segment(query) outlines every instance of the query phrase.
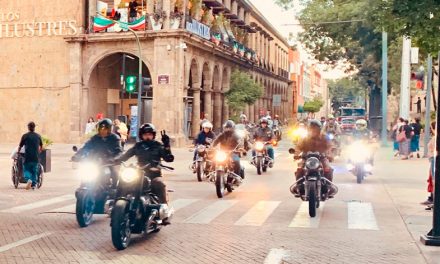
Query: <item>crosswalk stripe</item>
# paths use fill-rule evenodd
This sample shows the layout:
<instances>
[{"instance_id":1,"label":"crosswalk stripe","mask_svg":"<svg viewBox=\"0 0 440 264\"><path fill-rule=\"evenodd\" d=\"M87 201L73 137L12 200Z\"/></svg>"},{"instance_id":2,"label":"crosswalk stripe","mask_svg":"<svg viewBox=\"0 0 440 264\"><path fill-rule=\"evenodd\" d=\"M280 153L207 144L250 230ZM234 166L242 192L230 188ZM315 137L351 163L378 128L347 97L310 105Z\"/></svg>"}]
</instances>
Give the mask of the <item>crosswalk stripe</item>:
<instances>
[{"instance_id":1,"label":"crosswalk stripe","mask_svg":"<svg viewBox=\"0 0 440 264\"><path fill-rule=\"evenodd\" d=\"M44 200L32 203L14 207L7 209L1 210L0 212L5 213L18 213L34 209L39 208L58 203L73 199L76 197L72 194L68 194L70 195L65 195Z\"/></svg>"},{"instance_id":2,"label":"crosswalk stripe","mask_svg":"<svg viewBox=\"0 0 440 264\"><path fill-rule=\"evenodd\" d=\"M48 236L52 234L52 232L45 232L38 235L31 236L21 240L5 245L0 247L0 253L4 252L19 246L29 243L42 238Z\"/></svg>"},{"instance_id":3,"label":"crosswalk stripe","mask_svg":"<svg viewBox=\"0 0 440 264\"><path fill-rule=\"evenodd\" d=\"M255 205L233 225L246 226L261 226L272 213L278 206L280 203L280 201L260 201Z\"/></svg>"},{"instance_id":4,"label":"crosswalk stripe","mask_svg":"<svg viewBox=\"0 0 440 264\"><path fill-rule=\"evenodd\" d=\"M294 218L290 224L289 223L289 227L304 228L318 228L319 226L320 221L325 203L323 202L320 203L320 208L317 209L317 213L315 217L313 217L313 218L309 216L308 205L308 201L306 202L302 202L299 208L296 213Z\"/></svg>"},{"instance_id":5,"label":"crosswalk stripe","mask_svg":"<svg viewBox=\"0 0 440 264\"><path fill-rule=\"evenodd\" d=\"M239 201L233 200L220 200L206 207L188 218L184 221L185 223L202 224L207 224L209 223L225 211L237 203Z\"/></svg>"},{"instance_id":6,"label":"crosswalk stripe","mask_svg":"<svg viewBox=\"0 0 440 264\"><path fill-rule=\"evenodd\" d=\"M264 264L279 264L284 263L283 260L284 258L288 257L290 252L288 250L282 249L271 249L268 254L264 261Z\"/></svg>"},{"instance_id":7,"label":"crosswalk stripe","mask_svg":"<svg viewBox=\"0 0 440 264\"><path fill-rule=\"evenodd\" d=\"M175 211L177 211L193 203L198 201L198 199L178 199L176 200L171 202L171 204Z\"/></svg>"},{"instance_id":8,"label":"crosswalk stripe","mask_svg":"<svg viewBox=\"0 0 440 264\"><path fill-rule=\"evenodd\" d=\"M372 230L379 230L376 220L372 204L370 203L364 203L355 201L357 202L350 202L347 204L348 214L348 229Z\"/></svg>"},{"instance_id":9,"label":"crosswalk stripe","mask_svg":"<svg viewBox=\"0 0 440 264\"><path fill-rule=\"evenodd\" d=\"M62 207L54 209L53 209L47 212L55 213L53 212L66 212L71 213L76 211L76 204L72 204Z\"/></svg>"}]
</instances>

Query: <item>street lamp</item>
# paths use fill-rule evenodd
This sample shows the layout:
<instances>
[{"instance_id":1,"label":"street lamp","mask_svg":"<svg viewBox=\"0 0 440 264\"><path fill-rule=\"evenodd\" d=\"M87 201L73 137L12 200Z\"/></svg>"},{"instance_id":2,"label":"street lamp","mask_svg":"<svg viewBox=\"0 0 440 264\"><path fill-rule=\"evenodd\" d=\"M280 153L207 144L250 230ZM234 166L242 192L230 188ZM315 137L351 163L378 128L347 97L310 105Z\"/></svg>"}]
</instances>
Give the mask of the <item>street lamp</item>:
<instances>
[{"instance_id":1,"label":"street lamp","mask_svg":"<svg viewBox=\"0 0 440 264\"><path fill-rule=\"evenodd\" d=\"M97 15L119 24L121 28L126 29L132 33L134 34L137 43L138 49L138 57L139 61L138 70L138 87L137 108L137 129L138 131L140 127L141 111L142 97L141 99L142 93L142 88L143 84L142 80L142 57L140 41L138 36L136 32L130 28L129 29L128 24L118 21L105 17L97 11ZM136 141L138 142L141 140L139 136L139 133L136 133Z\"/></svg>"}]
</instances>

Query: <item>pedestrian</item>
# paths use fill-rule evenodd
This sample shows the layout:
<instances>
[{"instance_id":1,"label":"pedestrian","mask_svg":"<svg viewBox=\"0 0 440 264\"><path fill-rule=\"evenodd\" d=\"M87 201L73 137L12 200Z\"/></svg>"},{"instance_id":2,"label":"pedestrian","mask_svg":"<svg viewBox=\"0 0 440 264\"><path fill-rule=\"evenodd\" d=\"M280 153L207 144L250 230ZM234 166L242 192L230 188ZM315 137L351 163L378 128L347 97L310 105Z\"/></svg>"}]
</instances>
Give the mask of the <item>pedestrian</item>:
<instances>
[{"instance_id":1,"label":"pedestrian","mask_svg":"<svg viewBox=\"0 0 440 264\"><path fill-rule=\"evenodd\" d=\"M419 152L420 150L419 144L420 140L420 135L422 131L422 125L420 124L420 120L421 121L419 117L415 117L415 122L411 123L411 124L413 135L411 138L410 146L411 150L411 154L410 157L413 157L413 154L415 151L417 158L420 158Z\"/></svg>"},{"instance_id":2,"label":"pedestrian","mask_svg":"<svg viewBox=\"0 0 440 264\"><path fill-rule=\"evenodd\" d=\"M121 139L121 144L123 150L128 137L128 129L125 123L119 120L120 119L115 119L114 122L114 131Z\"/></svg>"},{"instance_id":3,"label":"pedestrian","mask_svg":"<svg viewBox=\"0 0 440 264\"><path fill-rule=\"evenodd\" d=\"M96 124L93 118L94 117L89 117L88 122L86 124L85 130L85 134L86 136L90 136L92 133L96 132L95 128Z\"/></svg>"},{"instance_id":4,"label":"pedestrian","mask_svg":"<svg viewBox=\"0 0 440 264\"><path fill-rule=\"evenodd\" d=\"M419 96L418 99L416 103L414 103L417 107L417 113L420 114L421 112L421 99Z\"/></svg>"},{"instance_id":5,"label":"pedestrian","mask_svg":"<svg viewBox=\"0 0 440 264\"><path fill-rule=\"evenodd\" d=\"M434 193L433 195L434 188L434 184L433 180L435 164L436 144L436 121L432 122L430 127L431 131L431 138L428 143L428 158L430 165L429 171L428 174L428 181L427 179L428 185L427 190L429 194L428 199L420 204L425 205L427 206L426 210L431 210L433 203Z\"/></svg>"},{"instance_id":6,"label":"pedestrian","mask_svg":"<svg viewBox=\"0 0 440 264\"><path fill-rule=\"evenodd\" d=\"M393 139L393 148L395 152L394 156L397 157L399 154L399 143L397 140L397 136L399 132L400 127L403 125L404 121L404 120L401 116L396 122L396 123L392 129L392 134L391 138Z\"/></svg>"},{"instance_id":7,"label":"pedestrian","mask_svg":"<svg viewBox=\"0 0 440 264\"><path fill-rule=\"evenodd\" d=\"M411 127L408 120L404 120L404 124L399 128L399 133L397 136L397 140L399 143L399 155L402 156L402 160L406 160L409 158L410 150L410 144L412 128Z\"/></svg>"},{"instance_id":8,"label":"pedestrian","mask_svg":"<svg viewBox=\"0 0 440 264\"><path fill-rule=\"evenodd\" d=\"M24 170L24 177L27 183L26 190L32 189L34 190L37 184L37 179L39 167L39 154L42 150L42 140L40 135L34 132L36 127L35 123L31 121L27 124L29 132L23 135L19 144L18 153L22 149L20 148L25 147L25 159L23 168Z\"/></svg>"},{"instance_id":9,"label":"pedestrian","mask_svg":"<svg viewBox=\"0 0 440 264\"><path fill-rule=\"evenodd\" d=\"M136 20L137 16L137 12L138 2L137 4L136 0L133 0L133 1L129 3L129 22L132 22Z\"/></svg>"}]
</instances>

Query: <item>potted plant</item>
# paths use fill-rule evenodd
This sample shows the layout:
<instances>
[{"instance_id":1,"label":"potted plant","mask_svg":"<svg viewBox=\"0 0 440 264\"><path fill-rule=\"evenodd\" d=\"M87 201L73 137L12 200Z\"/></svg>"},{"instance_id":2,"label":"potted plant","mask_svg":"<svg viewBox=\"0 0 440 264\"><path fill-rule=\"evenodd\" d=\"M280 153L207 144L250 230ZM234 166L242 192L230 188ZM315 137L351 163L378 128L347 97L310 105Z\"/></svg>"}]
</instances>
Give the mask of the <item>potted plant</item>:
<instances>
[{"instance_id":1,"label":"potted plant","mask_svg":"<svg viewBox=\"0 0 440 264\"><path fill-rule=\"evenodd\" d=\"M40 162L42 165L44 169L44 172L50 172L51 170L51 151L48 147L52 145L53 143L54 142L50 139L44 136L42 136L42 144L43 142L42 150L40 154Z\"/></svg>"},{"instance_id":2,"label":"potted plant","mask_svg":"<svg viewBox=\"0 0 440 264\"><path fill-rule=\"evenodd\" d=\"M199 18L199 15L201 11L201 1L203 0L190 0L188 3L188 8L190 11L190 16L195 19Z\"/></svg>"},{"instance_id":3,"label":"potted plant","mask_svg":"<svg viewBox=\"0 0 440 264\"><path fill-rule=\"evenodd\" d=\"M211 10L208 7L204 6L202 10L203 10L203 14L201 20L202 23L208 26L211 26L212 24L213 18Z\"/></svg>"},{"instance_id":4,"label":"potted plant","mask_svg":"<svg viewBox=\"0 0 440 264\"><path fill-rule=\"evenodd\" d=\"M163 21L166 17L166 12L164 11L157 11L150 15L150 21L153 30L158 30L162 29Z\"/></svg>"}]
</instances>

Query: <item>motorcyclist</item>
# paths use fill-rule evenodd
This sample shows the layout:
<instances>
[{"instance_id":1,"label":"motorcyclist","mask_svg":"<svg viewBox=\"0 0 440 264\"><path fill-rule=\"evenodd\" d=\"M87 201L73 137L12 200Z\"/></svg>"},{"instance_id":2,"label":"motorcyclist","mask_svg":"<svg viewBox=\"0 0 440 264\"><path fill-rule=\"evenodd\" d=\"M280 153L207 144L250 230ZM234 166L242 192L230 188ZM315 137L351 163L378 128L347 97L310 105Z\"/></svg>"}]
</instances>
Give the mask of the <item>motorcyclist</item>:
<instances>
[{"instance_id":1,"label":"motorcyclist","mask_svg":"<svg viewBox=\"0 0 440 264\"><path fill-rule=\"evenodd\" d=\"M324 126L323 131L326 135L328 133L332 133L336 136L337 136L341 134L341 130L340 125L336 122L335 118L331 113L328 117L327 122L325 122Z\"/></svg>"},{"instance_id":2,"label":"motorcyclist","mask_svg":"<svg viewBox=\"0 0 440 264\"><path fill-rule=\"evenodd\" d=\"M275 138L275 136L272 130L268 126L268 122L267 118L262 118L260 121L260 127L257 128L253 136L254 143L255 141L270 142ZM267 147L267 151L268 155L272 160L273 161L269 163L270 168L271 167L273 166L274 158L274 150L272 144L268 144ZM252 155L254 161L256 155L256 151L252 149Z\"/></svg>"},{"instance_id":3,"label":"motorcyclist","mask_svg":"<svg viewBox=\"0 0 440 264\"><path fill-rule=\"evenodd\" d=\"M273 124L273 126L279 127L282 126L282 123L280 119L279 120L279 115L276 114L274 117Z\"/></svg>"},{"instance_id":4,"label":"motorcyclist","mask_svg":"<svg viewBox=\"0 0 440 264\"><path fill-rule=\"evenodd\" d=\"M229 120L224 123L223 128L223 132L214 140L213 145L215 147L220 144L222 150L230 152L230 151L234 151L232 154L232 158L234 165L234 173L241 176L240 169L241 171L239 148L243 146L246 151L249 149L248 143L246 139L242 140L235 132L235 123L231 120Z\"/></svg>"},{"instance_id":5,"label":"motorcyclist","mask_svg":"<svg viewBox=\"0 0 440 264\"><path fill-rule=\"evenodd\" d=\"M139 130L139 137L141 141L137 143L124 154L114 161L117 163L125 161L129 159L133 156L136 156L138 161L139 166L144 166L148 164L155 164L161 161L162 159L167 162L174 162L174 157L171 152L170 139L165 131L161 131L161 143L155 140L156 134L156 130L153 124L149 123L144 123ZM168 203L166 193L166 186L162 179L162 174L160 169L156 170L152 170L146 169L145 174L151 179L151 190L159 199L159 203L166 204ZM145 184L145 192L148 190L149 186Z\"/></svg>"},{"instance_id":6,"label":"motorcyclist","mask_svg":"<svg viewBox=\"0 0 440 264\"><path fill-rule=\"evenodd\" d=\"M197 147L199 145L203 145L208 146L213 142L215 138L215 134L212 130L213 126L211 122L207 121L202 124L202 130L194 141L194 145ZM195 161L197 156L197 148L195 148L194 153L193 161ZM192 167L194 171L195 173L195 165L194 163Z\"/></svg>"},{"instance_id":7,"label":"motorcyclist","mask_svg":"<svg viewBox=\"0 0 440 264\"><path fill-rule=\"evenodd\" d=\"M296 150L303 153L312 152L318 152L322 154L326 154L331 147L325 136L321 132L322 124L317 120L310 120L308 127L308 136L297 144ZM322 162L324 173L325 178L332 182L333 178L333 171L327 158L323 158ZM296 173L295 171L296 181L303 177L304 172L302 164L299 164ZM332 197L336 190L331 186L330 189L329 196ZM298 192L298 188L294 191Z\"/></svg>"},{"instance_id":8,"label":"motorcyclist","mask_svg":"<svg viewBox=\"0 0 440 264\"><path fill-rule=\"evenodd\" d=\"M353 132L353 138L357 140L370 140L371 136L371 131L367 128L368 126L368 124L366 120L364 119L360 119L356 121L355 125L355 129Z\"/></svg>"},{"instance_id":9,"label":"motorcyclist","mask_svg":"<svg viewBox=\"0 0 440 264\"><path fill-rule=\"evenodd\" d=\"M96 126L98 133L89 139L82 148L78 150L72 158L72 161L78 162L86 156L89 158L94 159L94 158L99 159L104 163L108 163L120 155L123 151L121 145L121 140L119 136L112 132L112 121L107 118L99 121ZM111 174L113 185L115 185L118 178L117 171L114 167L110 167Z\"/></svg>"}]
</instances>

